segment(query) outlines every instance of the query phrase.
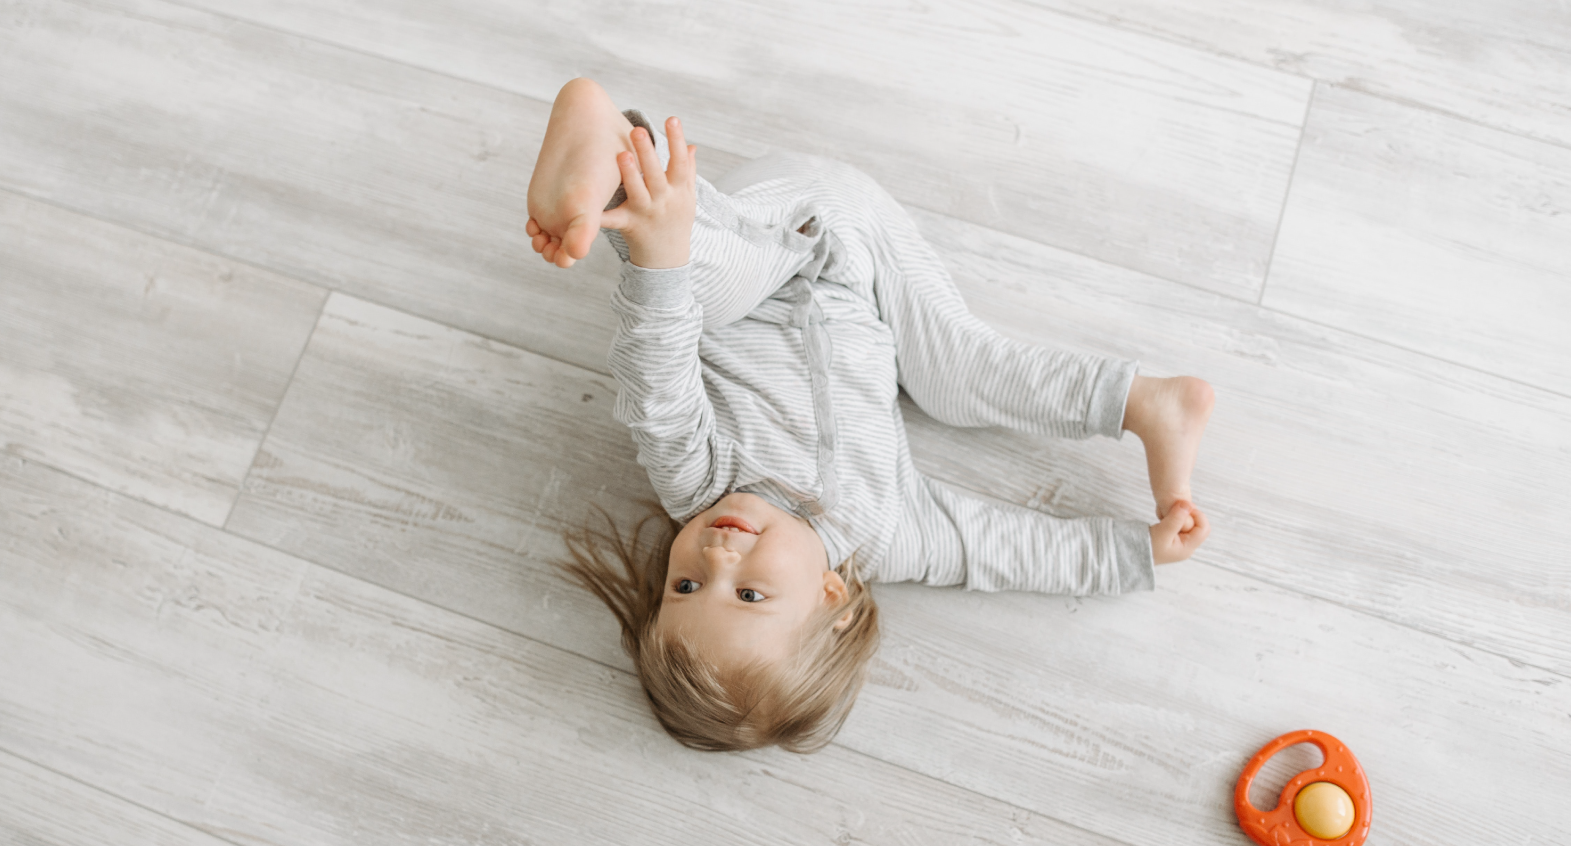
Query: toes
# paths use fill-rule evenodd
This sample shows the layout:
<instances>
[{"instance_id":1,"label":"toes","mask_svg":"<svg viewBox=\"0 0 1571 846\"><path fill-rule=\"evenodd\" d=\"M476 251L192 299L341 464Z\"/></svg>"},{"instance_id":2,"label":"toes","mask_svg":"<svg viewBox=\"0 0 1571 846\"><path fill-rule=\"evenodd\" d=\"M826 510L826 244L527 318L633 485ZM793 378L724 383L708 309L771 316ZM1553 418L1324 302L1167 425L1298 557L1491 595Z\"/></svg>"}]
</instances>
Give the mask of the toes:
<instances>
[{"instance_id":1,"label":"toes","mask_svg":"<svg viewBox=\"0 0 1571 846\"><path fill-rule=\"evenodd\" d=\"M572 220L562 238L562 245L568 255L574 259L580 259L587 256L599 227L599 219L597 215L583 214Z\"/></svg>"}]
</instances>

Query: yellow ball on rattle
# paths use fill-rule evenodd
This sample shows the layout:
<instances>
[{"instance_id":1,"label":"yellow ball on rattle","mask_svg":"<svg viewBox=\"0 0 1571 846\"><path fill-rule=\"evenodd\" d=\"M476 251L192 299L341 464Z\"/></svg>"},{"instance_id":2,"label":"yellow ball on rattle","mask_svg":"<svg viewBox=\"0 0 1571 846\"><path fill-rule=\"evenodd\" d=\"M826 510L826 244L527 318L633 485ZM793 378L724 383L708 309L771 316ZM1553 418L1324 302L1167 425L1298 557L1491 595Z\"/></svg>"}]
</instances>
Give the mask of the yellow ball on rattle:
<instances>
[{"instance_id":1,"label":"yellow ball on rattle","mask_svg":"<svg viewBox=\"0 0 1571 846\"><path fill-rule=\"evenodd\" d=\"M1329 782L1315 782L1301 789L1294 802L1294 813L1299 823L1305 831L1314 837L1324 840L1335 840L1345 835L1354 822L1354 807L1351 797L1341 788Z\"/></svg>"}]
</instances>

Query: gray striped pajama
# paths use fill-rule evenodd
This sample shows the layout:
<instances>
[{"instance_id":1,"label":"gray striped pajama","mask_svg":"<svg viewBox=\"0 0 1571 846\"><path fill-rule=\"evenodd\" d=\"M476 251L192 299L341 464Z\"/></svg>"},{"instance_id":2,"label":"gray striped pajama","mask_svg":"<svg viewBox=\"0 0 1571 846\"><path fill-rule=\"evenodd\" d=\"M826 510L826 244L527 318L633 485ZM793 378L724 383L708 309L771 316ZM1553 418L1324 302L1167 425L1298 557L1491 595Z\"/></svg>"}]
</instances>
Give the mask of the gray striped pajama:
<instances>
[{"instance_id":1,"label":"gray striped pajama","mask_svg":"<svg viewBox=\"0 0 1571 846\"><path fill-rule=\"evenodd\" d=\"M811 522L835 565L852 555L869 581L918 581L973 589L1115 594L1154 586L1148 524L1104 518L1065 519L986 499L926 478L912 466L897 396L901 386L926 413L954 427L1001 426L1071 438L1118 436L1135 363L1056 351L1006 339L971 315L938 258L900 205L867 176L844 164L801 155L773 154L742 165L712 185L700 177L690 265L652 271L632 265L618 233L607 233L624 260L621 283L612 300L619 320L608 362L620 388L614 415L630 428L643 464L667 512L683 523L731 491L750 492ZM664 138L653 132L663 162L668 156Z\"/></svg>"}]
</instances>

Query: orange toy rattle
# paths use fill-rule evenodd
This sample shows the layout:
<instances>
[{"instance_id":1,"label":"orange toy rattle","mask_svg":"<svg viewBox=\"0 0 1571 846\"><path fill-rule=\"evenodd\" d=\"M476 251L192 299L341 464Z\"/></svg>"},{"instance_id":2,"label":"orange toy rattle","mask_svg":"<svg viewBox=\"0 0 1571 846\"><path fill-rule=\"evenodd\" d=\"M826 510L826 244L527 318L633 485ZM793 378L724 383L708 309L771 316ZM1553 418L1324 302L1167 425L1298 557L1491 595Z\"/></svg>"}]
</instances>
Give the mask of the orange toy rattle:
<instances>
[{"instance_id":1,"label":"orange toy rattle","mask_svg":"<svg viewBox=\"0 0 1571 846\"><path fill-rule=\"evenodd\" d=\"M1234 807L1241 829L1260 846L1362 846L1370 830L1372 800L1368 781L1358 761L1341 741L1326 733L1312 730L1300 730L1277 737L1259 750L1247 764L1235 787ZM1321 750L1325 760L1319 768L1300 772L1287 783L1275 808L1267 812L1254 807L1248 797L1251 783L1266 761L1286 747L1303 742L1312 743Z\"/></svg>"}]
</instances>

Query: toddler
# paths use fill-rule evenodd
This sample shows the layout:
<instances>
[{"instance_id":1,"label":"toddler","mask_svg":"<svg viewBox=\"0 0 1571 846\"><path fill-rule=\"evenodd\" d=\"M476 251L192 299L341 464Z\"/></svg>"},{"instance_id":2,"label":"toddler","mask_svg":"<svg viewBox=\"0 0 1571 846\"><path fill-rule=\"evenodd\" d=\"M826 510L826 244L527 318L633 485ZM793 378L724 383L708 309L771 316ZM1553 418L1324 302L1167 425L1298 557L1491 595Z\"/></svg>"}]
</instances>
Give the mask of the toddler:
<instances>
[{"instance_id":1,"label":"toddler","mask_svg":"<svg viewBox=\"0 0 1571 846\"><path fill-rule=\"evenodd\" d=\"M620 387L614 414L630 431L674 534L650 533L648 520L625 538L615 531L573 533L565 570L612 609L657 718L678 741L703 750L778 746L809 752L830 741L848 713L877 643L877 612L867 582L911 581L981 590L1027 590L1084 595L1152 589L1153 565L1186 559L1208 535L1207 517L1189 501L1191 471L1214 398L1199 378L1142 378L1135 363L1051 350L1004 338L969 313L939 259L899 204L868 177L846 165L810 156L771 154L741 166L712 185L695 174L695 156L676 117L654 134L637 111L620 112L596 83L578 78L561 89L528 192L533 249L562 268L585 256L602 228L623 260L609 366ZM1144 446L1159 523L1058 517L976 496L918 474L909 455L897 393L902 387L928 415L953 426L1001 426L1074 438L1135 432Z\"/></svg>"}]
</instances>

